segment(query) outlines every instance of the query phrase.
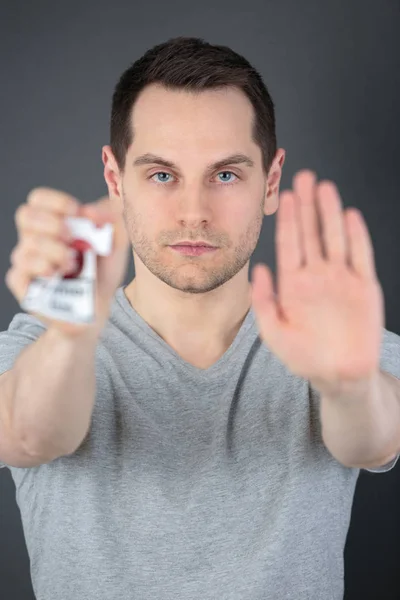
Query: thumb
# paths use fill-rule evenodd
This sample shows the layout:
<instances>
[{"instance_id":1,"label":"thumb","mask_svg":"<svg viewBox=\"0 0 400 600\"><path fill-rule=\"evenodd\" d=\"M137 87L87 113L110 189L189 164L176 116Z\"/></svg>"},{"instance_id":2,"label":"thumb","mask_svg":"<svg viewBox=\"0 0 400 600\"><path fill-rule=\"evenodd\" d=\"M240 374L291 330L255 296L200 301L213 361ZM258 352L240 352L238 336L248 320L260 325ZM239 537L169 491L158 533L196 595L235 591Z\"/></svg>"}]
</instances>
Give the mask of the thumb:
<instances>
[{"instance_id":1,"label":"thumb","mask_svg":"<svg viewBox=\"0 0 400 600\"><path fill-rule=\"evenodd\" d=\"M273 348L278 340L279 333L281 328L277 301L276 298L272 274L270 268L263 264L258 264L253 268L252 275L252 304L258 323L261 336L264 341Z\"/></svg>"},{"instance_id":2,"label":"thumb","mask_svg":"<svg viewBox=\"0 0 400 600\"><path fill-rule=\"evenodd\" d=\"M94 202L81 205L78 216L85 217L91 219L96 225L101 226L107 223L113 223L113 250L120 250L124 251L129 249L129 239L124 218L122 205L118 203L115 199L112 199L108 196L103 196Z\"/></svg>"},{"instance_id":3,"label":"thumb","mask_svg":"<svg viewBox=\"0 0 400 600\"><path fill-rule=\"evenodd\" d=\"M77 216L88 218L93 221L97 225L102 225L106 223L115 221L119 210L116 205L116 202L112 200L107 196L103 196L94 202L86 203L79 206L78 212Z\"/></svg>"}]
</instances>

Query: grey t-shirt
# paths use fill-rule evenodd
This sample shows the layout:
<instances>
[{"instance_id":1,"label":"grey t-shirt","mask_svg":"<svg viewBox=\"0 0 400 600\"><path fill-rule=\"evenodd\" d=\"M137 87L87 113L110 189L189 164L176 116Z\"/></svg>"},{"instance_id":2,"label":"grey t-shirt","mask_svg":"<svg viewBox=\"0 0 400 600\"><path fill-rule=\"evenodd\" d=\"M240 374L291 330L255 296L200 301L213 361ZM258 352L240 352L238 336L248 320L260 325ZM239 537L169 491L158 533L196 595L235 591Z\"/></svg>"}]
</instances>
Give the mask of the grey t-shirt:
<instances>
[{"instance_id":1,"label":"grey t-shirt","mask_svg":"<svg viewBox=\"0 0 400 600\"><path fill-rule=\"evenodd\" d=\"M98 343L96 358L97 392L90 431L76 453L33 468L11 468L30 561L32 584L38 600L342 600L344 589L344 549L359 469L346 468L332 457L321 439L318 396L305 379L292 375L260 339L253 311L249 311L233 343L217 363L204 371L184 361L132 308L121 287L117 290L109 320ZM0 373L10 369L22 348L36 339L46 330L39 320L24 313L16 313L7 331L0 333ZM380 367L400 378L400 337L384 329ZM394 461L381 471L393 469Z\"/></svg>"}]
</instances>

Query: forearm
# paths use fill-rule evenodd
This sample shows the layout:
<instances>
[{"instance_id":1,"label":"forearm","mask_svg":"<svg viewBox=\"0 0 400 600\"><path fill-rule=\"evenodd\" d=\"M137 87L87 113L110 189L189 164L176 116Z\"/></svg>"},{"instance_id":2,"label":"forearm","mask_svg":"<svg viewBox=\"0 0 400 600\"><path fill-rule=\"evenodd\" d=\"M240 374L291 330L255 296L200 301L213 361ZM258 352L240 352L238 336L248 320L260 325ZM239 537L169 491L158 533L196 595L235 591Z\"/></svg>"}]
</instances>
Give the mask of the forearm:
<instances>
[{"instance_id":1,"label":"forearm","mask_svg":"<svg viewBox=\"0 0 400 600\"><path fill-rule=\"evenodd\" d=\"M321 393L320 413L323 439L328 449L335 458L344 465L351 467L358 467L368 465L372 467L382 464L394 456L400 451L400 381L388 374L381 371L375 378L357 388L347 389L328 394Z\"/></svg>"},{"instance_id":2,"label":"forearm","mask_svg":"<svg viewBox=\"0 0 400 600\"><path fill-rule=\"evenodd\" d=\"M57 330L49 329L35 342L23 350L9 374L8 391L9 424L11 429L29 452L35 455L52 458L73 452L84 438L90 425L95 395L95 352L98 336L93 331L70 339Z\"/></svg>"}]
</instances>

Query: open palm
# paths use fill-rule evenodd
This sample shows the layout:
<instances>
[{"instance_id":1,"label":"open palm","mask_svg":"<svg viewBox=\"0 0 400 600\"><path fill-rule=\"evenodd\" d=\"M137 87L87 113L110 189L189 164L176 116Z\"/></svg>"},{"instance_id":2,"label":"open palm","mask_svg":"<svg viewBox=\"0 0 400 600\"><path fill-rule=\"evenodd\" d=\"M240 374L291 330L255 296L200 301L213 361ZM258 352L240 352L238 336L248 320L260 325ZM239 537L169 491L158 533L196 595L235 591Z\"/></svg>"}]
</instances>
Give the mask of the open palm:
<instances>
[{"instance_id":1,"label":"open palm","mask_svg":"<svg viewBox=\"0 0 400 600\"><path fill-rule=\"evenodd\" d=\"M293 191L281 192L277 218L276 241L277 269L277 291L275 295L271 270L264 264L255 265L252 274L252 301L261 337L266 344L292 372L321 386L334 384L341 381L356 381L370 377L379 369L380 342L384 323L384 302L382 290L375 272L373 250L367 227L359 210L353 208L342 210L341 200L335 185L329 181L316 182L316 176L312 171L304 170L296 174L293 180Z\"/></svg>"}]
</instances>

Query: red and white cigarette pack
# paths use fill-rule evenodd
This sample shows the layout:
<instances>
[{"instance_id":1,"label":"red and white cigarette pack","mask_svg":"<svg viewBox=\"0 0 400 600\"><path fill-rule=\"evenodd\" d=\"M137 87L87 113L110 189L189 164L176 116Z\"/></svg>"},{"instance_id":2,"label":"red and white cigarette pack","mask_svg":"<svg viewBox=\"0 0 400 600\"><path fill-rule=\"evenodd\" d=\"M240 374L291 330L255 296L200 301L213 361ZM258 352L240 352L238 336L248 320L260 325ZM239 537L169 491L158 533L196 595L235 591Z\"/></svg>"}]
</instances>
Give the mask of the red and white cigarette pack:
<instances>
[{"instance_id":1,"label":"red and white cigarette pack","mask_svg":"<svg viewBox=\"0 0 400 600\"><path fill-rule=\"evenodd\" d=\"M97 255L106 256L111 253L113 228L112 224L106 224L102 227L97 227L88 219L80 217L67 217L65 220L74 238L69 247L75 251L76 268L73 273L65 275L58 273L50 277L38 277L32 281L20 306L28 312L35 312L52 319L78 323L92 323L95 319L95 296L97 269Z\"/></svg>"}]
</instances>

